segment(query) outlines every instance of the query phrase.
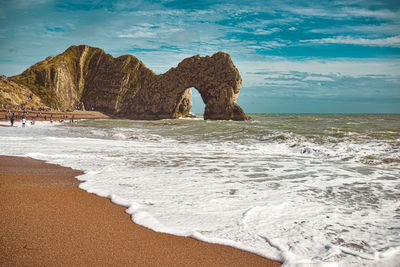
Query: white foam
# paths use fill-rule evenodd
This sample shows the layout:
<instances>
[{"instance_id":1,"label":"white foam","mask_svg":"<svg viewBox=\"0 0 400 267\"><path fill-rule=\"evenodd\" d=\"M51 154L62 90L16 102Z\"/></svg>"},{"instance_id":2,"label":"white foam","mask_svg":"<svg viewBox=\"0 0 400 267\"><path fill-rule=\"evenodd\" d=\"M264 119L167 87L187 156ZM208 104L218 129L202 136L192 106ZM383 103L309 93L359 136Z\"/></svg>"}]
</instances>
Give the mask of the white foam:
<instances>
[{"instance_id":1,"label":"white foam","mask_svg":"<svg viewBox=\"0 0 400 267\"><path fill-rule=\"evenodd\" d=\"M393 167L364 165L356 160L342 161L343 156L361 157L366 150L374 149L383 153L387 147L372 142L363 144L349 142L336 144L318 144L310 142L292 134L275 133L266 139L282 135L282 141L239 142L231 141L182 141L178 139L162 137L156 133L138 128L117 128L113 129L90 127L49 127L45 124L23 131L6 127L0 130L1 154L14 155L24 155L86 171L78 179L85 181L79 187L97 195L109 198L115 203L126 207L133 221L156 231L192 237L208 242L224 244L253 252L268 258L285 261L284 266L351 266L384 264L393 267L399 259L399 238L396 231L388 229L398 227L398 219L394 218L397 199L389 197L400 193L396 190L399 167ZM204 123L214 125L215 121Z\"/></svg>"}]
</instances>

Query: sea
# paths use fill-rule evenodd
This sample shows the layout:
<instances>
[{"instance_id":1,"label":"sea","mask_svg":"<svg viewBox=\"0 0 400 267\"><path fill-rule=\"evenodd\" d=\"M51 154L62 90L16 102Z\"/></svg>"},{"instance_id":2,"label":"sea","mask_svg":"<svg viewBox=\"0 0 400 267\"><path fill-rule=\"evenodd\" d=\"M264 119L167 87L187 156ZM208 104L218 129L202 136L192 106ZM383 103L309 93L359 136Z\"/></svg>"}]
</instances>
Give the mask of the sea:
<instances>
[{"instance_id":1,"label":"sea","mask_svg":"<svg viewBox=\"0 0 400 267\"><path fill-rule=\"evenodd\" d=\"M30 157L85 171L78 179L82 181L79 188L109 199L124 207L134 222L156 231L191 237L204 241L232 246L283 262L283 266L400 266L400 114L253 114L251 122L209 121L202 118L149 121L119 120L84 120L74 123L37 122L24 128L18 122L16 127L0 127L0 154Z\"/></svg>"}]
</instances>

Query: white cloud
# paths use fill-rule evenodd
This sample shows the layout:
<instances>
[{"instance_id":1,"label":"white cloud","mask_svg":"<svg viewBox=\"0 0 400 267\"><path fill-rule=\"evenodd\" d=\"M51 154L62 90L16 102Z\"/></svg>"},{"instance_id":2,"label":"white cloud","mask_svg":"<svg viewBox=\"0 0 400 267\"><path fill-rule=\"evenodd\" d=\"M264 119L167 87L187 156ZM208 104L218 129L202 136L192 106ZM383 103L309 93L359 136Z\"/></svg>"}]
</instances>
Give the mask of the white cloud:
<instances>
[{"instance_id":1,"label":"white cloud","mask_svg":"<svg viewBox=\"0 0 400 267\"><path fill-rule=\"evenodd\" d=\"M400 10L398 11L393 11L385 9L376 10L360 9L348 8L344 8L343 11L349 15L351 15L357 17L365 17L381 19L390 20L395 20L399 21L400 19Z\"/></svg>"},{"instance_id":2,"label":"white cloud","mask_svg":"<svg viewBox=\"0 0 400 267\"><path fill-rule=\"evenodd\" d=\"M276 32L280 31L280 29L276 27L269 29L258 29L251 33L258 35L269 35Z\"/></svg>"},{"instance_id":3,"label":"white cloud","mask_svg":"<svg viewBox=\"0 0 400 267\"><path fill-rule=\"evenodd\" d=\"M308 31L314 33L333 34L353 33L362 34L368 34L369 36L380 35L380 36L385 35L400 35L400 24L396 23L383 23L385 24L373 25L356 25L334 26L327 28L322 28L318 29L318 28Z\"/></svg>"},{"instance_id":4,"label":"white cloud","mask_svg":"<svg viewBox=\"0 0 400 267\"><path fill-rule=\"evenodd\" d=\"M200 10L166 9L154 9L152 10L146 10L132 11L128 13L130 17L134 17L138 18L139 17L150 18L154 20L161 19L165 20L170 19L172 23L176 23L182 21L198 22L202 22L206 21L209 22L213 22L225 19L228 19L235 14L230 10L218 10L214 9L206 10Z\"/></svg>"},{"instance_id":5,"label":"white cloud","mask_svg":"<svg viewBox=\"0 0 400 267\"><path fill-rule=\"evenodd\" d=\"M318 76L314 76L310 75L312 76L307 76L307 77L302 80L304 81L335 81L330 77Z\"/></svg>"},{"instance_id":6,"label":"white cloud","mask_svg":"<svg viewBox=\"0 0 400 267\"><path fill-rule=\"evenodd\" d=\"M285 6L284 9L289 12L297 15L309 17L322 17L337 18L341 18L346 17L346 14L341 13L343 12L339 12L336 10L331 10L324 8L316 8L298 7L300 6L295 7L291 5L289 6Z\"/></svg>"},{"instance_id":7,"label":"white cloud","mask_svg":"<svg viewBox=\"0 0 400 267\"><path fill-rule=\"evenodd\" d=\"M262 85L280 85L291 86L298 87L300 86L299 81L282 80L267 80L266 82L261 84Z\"/></svg>"},{"instance_id":8,"label":"white cloud","mask_svg":"<svg viewBox=\"0 0 400 267\"><path fill-rule=\"evenodd\" d=\"M265 30L270 30L274 32L276 32L280 30L279 26L284 25L290 25L300 21L300 19L295 17L284 17L286 18L281 18L265 19L259 18L250 20L246 20L242 22L235 24L232 30L236 32L253 32L255 28L256 29ZM274 27L274 25L278 26L279 27Z\"/></svg>"},{"instance_id":9,"label":"white cloud","mask_svg":"<svg viewBox=\"0 0 400 267\"><path fill-rule=\"evenodd\" d=\"M135 26L132 26L128 29L122 32L118 33L118 37L125 38L141 38L158 37L162 34L168 33L168 34L180 31L180 29L174 26L173 26L166 24L162 24L158 25L146 23L142 23Z\"/></svg>"},{"instance_id":10,"label":"white cloud","mask_svg":"<svg viewBox=\"0 0 400 267\"><path fill-rule=\"evenodd\" d=\"M341 77L350 77L354 78L367 77L379 79L389 79L400 80L400 60L365 59L355 60L337 60L289 60L286 58L276 57L274 58L266 58L265 60L243 61L237 61L235 64L240 72L243 80L243 86L259 86L265 83L265 79L272 80L283 80L292 79L300 81L329 81Z\"/></svg>"},{"instance_id":11,"label":"white cloud","mask_svg":"<svg viewBox=\"0 0 400 267\"><path fill-rule=\"evenodd\" d=\"M286 43L275 41L262 41L261 43L260 41L260 46L265 49L272 49L278 47L282 47L286 45Z\"/></svg>"},{"instance_id":12,"label":"white cloud","mask_svg":"<svg viewBox=\"0 0 400 267\"><path fill-rule=\"evenodd\" d=\"M137 32L122 34L117 35L122 38L138 38L147 37L151 37L155 36L155 34L151 32L145 31L135 31Z\"/></svg>"},{"instance_id":13,"label":"white cloud","mask_svg":"<svg viewBox=\"0 0 400 267\"><path fill-rule=\"evenodd\" d=\"M302 16L311 17L321 17L339 19L364 18L373 18L377 19L384 20L400 21L400 10L393 11L386 9L381 9L373 10L362 8L353 8L336 6L318 7L307 7L288 5L283 5L281 8L291 13Z\"/></svg>"},{"instance_id":14,"label":"white cloud","mask_svg":"<svg viewBox=\"0 0 400 267\"><path fill-rule=\"evenodd\" d=\"M356 45L375 46L396 47L400 47L400 35L396 35L398 36L394 36L385 38L377 38L373 39L365 38L360 38L348 36L339 36L331 38L312 39L308 40L302 40L299 42L306 43L329 44L351 44Z\"/></svg>"}]
</instances>

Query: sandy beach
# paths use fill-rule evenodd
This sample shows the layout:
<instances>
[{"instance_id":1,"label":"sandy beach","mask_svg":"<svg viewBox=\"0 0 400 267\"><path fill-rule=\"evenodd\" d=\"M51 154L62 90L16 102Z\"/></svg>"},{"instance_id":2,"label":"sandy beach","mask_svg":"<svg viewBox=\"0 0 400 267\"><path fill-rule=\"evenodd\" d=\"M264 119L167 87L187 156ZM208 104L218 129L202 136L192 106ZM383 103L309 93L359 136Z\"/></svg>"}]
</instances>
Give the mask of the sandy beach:
<instances>
[{"instance_id":1,"label":"sandy beach","mask_svg":"<svg viewBox=\"0 0 400 267\"><path fill-rule=\"evenodd\" d=\"M11 109L10 112L15 114L15 121L21 121L23 115L25 115L27 120L30 121L33 119L36 121L50 121L52 117L53 121L63 120L67 121L85 119L107 119L111 117L107 115L98 111L86 111L76 110L67 112L57 111L39 111L37 110L33 111L29 110L27 114L24 114L23 110L15 110ZM0 121L9 121L9 115L6 109L0 109Z\"/></svg>"},{"instance_id":2,"label":"sandy beach","mask_svg":"<svg viewBox=\"0 0 400 267\"><path fill-rule=\"evenodd\" d=\"M194 239L153 232L132 222L129 215L124 212L125 208L114 204L108 199L91 194L77 188L79 182L75 177L83 172L33 159L20 157L0 156L0 232L0 266L66 266L92 265L167 266L280 266L281 264L256 255L230 247L201 242Z\"/></svg>"}]
</instances>

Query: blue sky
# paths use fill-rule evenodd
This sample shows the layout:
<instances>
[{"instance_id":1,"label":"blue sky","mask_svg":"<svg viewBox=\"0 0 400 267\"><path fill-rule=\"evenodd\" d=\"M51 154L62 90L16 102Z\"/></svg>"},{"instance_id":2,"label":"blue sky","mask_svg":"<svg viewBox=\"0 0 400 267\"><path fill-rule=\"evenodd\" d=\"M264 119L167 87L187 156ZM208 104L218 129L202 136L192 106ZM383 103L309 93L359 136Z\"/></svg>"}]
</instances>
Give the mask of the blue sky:
<instances>
[{"instance_id":1,"label":"blue sky","mask_svg":"<svg viewBox=\"0 0 400 267\"><path fill-rule=\"evenodd\" d=\"M175 66L184 58L195 54L210 55L220 50L230 54L243 79L243 86L238 102L248 113L278 113L282 112L315 113L400 113L400 1L364 1L360 0L336 1L235 1L181 1L168 0L158 1L133 1L119 0L115 1L35 0L0 0L0 72L8 76L20 73L33 64L51 55L58 55L71 45L86 44L101 48L114 56L133 54L157 73L162 73ZM193 112L201 112L201 98L195 93Z\"/></svg>"}]
</instances>

